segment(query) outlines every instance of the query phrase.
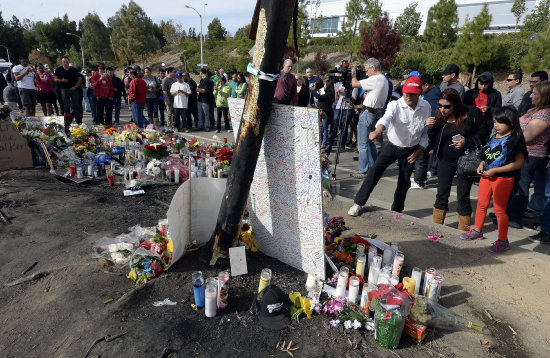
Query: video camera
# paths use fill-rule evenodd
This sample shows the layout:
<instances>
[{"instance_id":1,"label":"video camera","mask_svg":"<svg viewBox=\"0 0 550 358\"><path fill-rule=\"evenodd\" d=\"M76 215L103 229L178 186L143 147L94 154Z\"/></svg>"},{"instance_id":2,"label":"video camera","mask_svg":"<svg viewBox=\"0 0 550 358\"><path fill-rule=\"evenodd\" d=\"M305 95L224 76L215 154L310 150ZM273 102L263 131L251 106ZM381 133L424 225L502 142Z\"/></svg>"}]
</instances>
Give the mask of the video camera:
<instances>
[{"instance_id":1,"label":"video camera","mask_svg":"<svg viewBox=\"0 0 550 358\"><path fill-rule=\"evenodd\" d=\"M351 98L351 88L352 90L351 82L352 78L350 64L348 60L343 60L341 64L337 66L332 70L329 71L329 73L333 73L335 75L329 75L329 80L334 83L341 82L344 87L346 91L345 95L347 98ZM358 81L367 77L364 71L362 66L358 65L356 68L356 77Z\"/></svg>"}]
</instances>

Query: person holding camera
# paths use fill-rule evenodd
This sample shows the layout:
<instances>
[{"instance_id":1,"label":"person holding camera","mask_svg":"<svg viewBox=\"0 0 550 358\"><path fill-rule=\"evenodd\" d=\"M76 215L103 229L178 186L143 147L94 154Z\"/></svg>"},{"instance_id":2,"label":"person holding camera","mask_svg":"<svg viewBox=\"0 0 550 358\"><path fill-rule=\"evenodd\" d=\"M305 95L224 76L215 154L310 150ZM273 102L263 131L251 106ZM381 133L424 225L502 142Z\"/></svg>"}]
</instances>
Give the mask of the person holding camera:
<instances>
[{"instance_id":1,"label":"person holding camera","mask_svg":"<svg viewBox=\"0 0 550 358\"><path fill-rule=\"evenodd\" d=\"M351 84L353 88L361 88L367 92L366 96L364 100L357 128L357 144L359 155L358 173L351 174L354 178L361 179L367 177L367 172L374 164L377 158L377 150L374 142L368 138L370 133L374 131L376 121L382 117L388 93L388 82L382 71L380 62L374 58L368 58L363 67L368 78L357 81L357 75L356 68L352 68L352 79Z\"/></svg>"},{"instance_id":2,"label":"person holding camera","mask_svg":"<svg viewBox=\"0 0 550 358\"><path fill-rule=\"evenodd\" d=\"M30 65L28 57L29 56L23 55L20 58L20 64L13 68L14 77L17 82L17 86L21 99L23 105L25 109L25 116L35 116L35 108L37 104L37 93L35 83L35 79L40 81L40 77L37 74L34 66Z\"/></svg>"},{"instance_id":3,"label":"person holding camera","mask_svg":"<svg viewBox=\"0 0 550 358\"><path fill-rule=\"evenodd\" d=\"M436 199L433 208L433 223L444 224L446 213L449 209L448 202L453 181L457 168L458 159L463 155L467 149L472 149L483 146L489 138L491 127L488 120L483 119L481 111L473 106L465 106L458 92L453 88L446 88L439 97L437 116L428 118L427 124L430 128L428 134L430 143L434 149L434 154L438 159L438 185ZM457 174L457 193L459 229L463 231L467 231L471 221L472 208L470 198L470 190L475 178Z\"/></svg>"},{"instance_id":4,"label":"person holding camera","mask_svg":"<svg viewBox=\"0 0 550 358\"><path fill-rule=\"evenodd\" d=\"M317 101L317 107L322 110L321 116L323 128L322 143L321 149L325 148L328 141L332 142L335 133L333 105L334 99L334 87L330 79L325 82L320 78L314 82L312 94ZM330 126L330 132L328 131Z\"/></svg>"}]
</instances>

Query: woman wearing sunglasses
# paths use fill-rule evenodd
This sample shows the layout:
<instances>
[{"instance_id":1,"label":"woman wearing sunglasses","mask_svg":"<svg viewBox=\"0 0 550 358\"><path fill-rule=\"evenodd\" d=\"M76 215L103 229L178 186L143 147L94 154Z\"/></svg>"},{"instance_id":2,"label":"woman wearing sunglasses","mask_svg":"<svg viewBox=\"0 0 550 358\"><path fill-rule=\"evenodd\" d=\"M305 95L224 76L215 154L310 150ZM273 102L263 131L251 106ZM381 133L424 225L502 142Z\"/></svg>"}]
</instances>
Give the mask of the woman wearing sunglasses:
<instances>
[{"instance_id":1,"label":"woman wearing sunglasses","mask_svg":"<svg viewBox=\"0 0 550 358\"><path fill-rule=\"evenodd\" d=\"M435 204L433 210L433 219L435 223L443 224L448 208L448 201L453 181L457 168L457 163L460 156L464 155L467 149L473 149L477 146L481 147L488 139L491 131L490 121L484 119L479 109L473 106L466 106L462 101L457 91L449 87L442 92L439 98L438 107L435 119L429 119L427 124L431 126L429 133L429 140L434 149L434 153L439 160L438 169L438 186ZM467 231L470 224L472 209L470 199L470 191L474 178L461 175L457 175L457 194L459 221L459 230Z\"/></svg>"}]
</instances>

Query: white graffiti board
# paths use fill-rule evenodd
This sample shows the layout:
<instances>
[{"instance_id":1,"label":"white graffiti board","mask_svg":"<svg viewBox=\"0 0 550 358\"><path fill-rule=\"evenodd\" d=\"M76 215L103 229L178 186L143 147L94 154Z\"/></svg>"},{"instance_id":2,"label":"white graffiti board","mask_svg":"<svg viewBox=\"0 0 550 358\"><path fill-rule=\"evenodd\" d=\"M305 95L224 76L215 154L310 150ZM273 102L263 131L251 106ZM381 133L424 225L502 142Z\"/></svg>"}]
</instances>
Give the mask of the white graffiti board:
<instances>
[{"instance_id":1,"label":"white graffiti board","mask_svg":"<svg viewBox=\"0 0 550 358\"><path fill-rule=\"evenodd\" d=\"M266 128L248 200L248 205L256 246L264 253L308 273L317 273L320 277L325 278L321 173L321 165L319 145L319 112L315 109L274 104L271 116ZM230 116L235 135L237 135L244 104L243 99L229 99Z\"/></svg>"}]
</instances>

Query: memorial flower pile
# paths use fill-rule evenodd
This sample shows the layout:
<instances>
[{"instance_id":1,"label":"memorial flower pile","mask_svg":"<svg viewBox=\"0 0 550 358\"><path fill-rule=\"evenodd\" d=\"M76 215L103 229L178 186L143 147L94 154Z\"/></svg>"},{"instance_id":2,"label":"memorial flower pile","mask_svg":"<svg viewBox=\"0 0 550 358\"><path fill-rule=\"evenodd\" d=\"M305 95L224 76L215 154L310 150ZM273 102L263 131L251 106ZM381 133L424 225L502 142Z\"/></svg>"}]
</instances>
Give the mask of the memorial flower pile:
<instances>
[{"instance_id":1,"label":"memorial flower pile","mask_svg":"<svg viewBox=\"0 0 550 358\"><path fill-rule=\"evenodd\" d=\"M333 217L328 220L327 225L325 229L326 238L329 243L332 243L336 237L340 236L342 232L349 229L346 225L344 220L343 217Z\"/></svg>"}]
</instances>

